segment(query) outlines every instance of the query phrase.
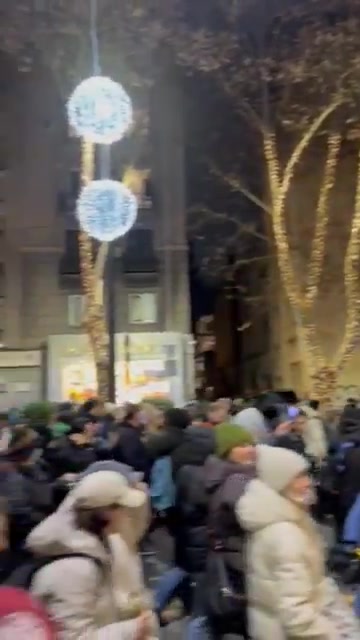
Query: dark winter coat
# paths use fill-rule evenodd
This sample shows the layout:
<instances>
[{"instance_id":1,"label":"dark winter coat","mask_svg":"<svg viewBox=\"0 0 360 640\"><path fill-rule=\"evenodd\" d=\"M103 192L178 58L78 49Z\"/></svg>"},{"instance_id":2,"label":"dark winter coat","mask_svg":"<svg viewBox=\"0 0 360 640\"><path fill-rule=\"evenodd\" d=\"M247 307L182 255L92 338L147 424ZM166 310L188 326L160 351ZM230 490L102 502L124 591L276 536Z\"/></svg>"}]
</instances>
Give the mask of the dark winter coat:
<instances>
[{"instance_id":1,"label":"dark winter coat","mask_svg":"<svg viewBox=\"0 0 360 640\"><path fill-rule=\"evenodd\" d=\"M51 513L54 501L53 496L53 488L49 476L40 463L33 464L19 468L15 468L12 463L0 463L0 495L6 498L8 505L12 544L13 549L19 547L30 531L46 517Z\"/></svg>"},{"instance_id":2,"label":"dark winter coat","mask_svg":"<svg viewBox=\"0 0 360 640\"><path fill-rule=\"evenodd\" d=\"M340 418L338 429L339 438L343 441L360 441L360 409L347 406L344 410Z\"/></svg>"},{"instance_id":3,"label":"dark winter coat","mask_svg":"<svg viewBox=\"0 0 360 640\"><path fill-rule=\"evenodd\" d=\"M236 553L242 543L239 526L235 519L234 510L236 502L242 495L248 483L255 475L254 467L242 467L221 460L210 455L203 466L183 466L176 477L177 494L176 499L177 522L176 533L176 562L185 570L193 574L205 572L207 554L214 538L221 539L225 552L230 561L237 566L239 558Z\"/></svg>"},{"instance_id":4,"label":"dark winter coat","mask_svg":"<svg viewBox=\"0 0 360 640\"><path fill-rule=\"evenodd\" d=\"M210 427L194 426L190 426L185 430L182 442L175 450L172 455L173 473L175 477L182 467L187 466L202 466L210 455L214 454L215 448L215 438L213 429Z\"/></svg>"},{"instance_id":5,"label":"dark winter coat","mask_svg":"<svg viewBox=\"0 0 360 640\"><path fill-rule=\"evenodd\" d=\"M189 415L186 410L173 408L166 411L165 414L165 426L159 433L150 435L147 440L146 446L148 453L153 461L170 455L173 464L173 457L176 450L180 447L184 440L184 435L190 421Z\"/></svg>"},{"instance_id":6,"label":"dark winter coat","mask_svg":"<svg viewBox=\"0 0 360 640\"><path fill-rule=\"evenodd\" d=\"M353 445L346 449L345 448L343 461L340 470L338 467L338 475L337 488L339 496L339 505L343 513L347 514L352 507L360 492L360 442Z\"/></svg>"},{"instance_id":7,"label":"dark winter coat","mask_svg":"<svg viewBox=\"0 0 360 640\"><path fill-rule=\"evenodd\" d=\"M169 426L160 432L155 434L151 434L146 441L145 445L149 456L154 461L158 459L169 455L172 457L177 448L182 444L184 437L184 432L176 427Z\"/></svg>"},{"instance_id":8,"label":"dark winter coat","mask_svg":"<svg viewBox=\"0 0 360 640\"><path fill-rule=\"evenodd\" d=\"M272 444L274 446L283 448L291 450L301 455L305 455L305 443L301 435L295 432L291 432L282 435L274 436Z\"/></svg>"},{"instance_id":9,"label":"dark winter coat","mask_svg":"<svg viewBox=\"0 0 360 640\"><path fill-rule=\"evenodd\" d=\"M151 466L151 460L147 450L142 440L142 434L140 429L131 425L130 423L124 422L119 426L117 442L112 451L112 458L116 461L127 465L133 468L134 471L143 473L145 482L149 481Z\"/></svg>"},{"instance_id":10,"label":"dark winter coat","mask_svg":"<svg viewBox=\"0 0 360 640\"><path fill-rule=\"evenodd\" d=\"M50 443L44 452L44 456L51 469L54 479L56 479L66 474L77 474L82 472L90 465L97 461L97 454L94 444L79 444L70 436L65 436Z\"/></svg>"},{"instance_id":11,"label":"dark winter coat","mask_svg":"<svg viewBox=\"0 0 360 640\"><path fill-rule=\"evenodd\" d=\"M209 513L208 524L210 532L210 547L215 543L221 543L223 550L225 564L235 571L243 571L244 537L235 516L235 507L238 501L244 494L248 484L256 476L255 465L240 465L219 459L212 455L207 461L204 469L205 483L209 504Z\"/></svg>"},{"instance_id":12,"label":"dark winter coat","mask_svg":"<svg viewBox=\"0 0 360 640\"><path fill-rule=\"evenodd\" d=\"M338 495L338 508L344 518L353 505L360 491L360 410L350 406L346 406L340 420L338 432L339 434L339 440L335 455L332 460L330 465L333 469L334 487Z\"/></svg>"},{"instance_id":13,"label":"dark winter coat","mask_svg":"<svg viewBox=\"0 0 360 640\"><path fill-rule=\"evenodd\" d=\"M177 566L192 574L201 574L205 570L208 545L208 499L205 487L203 466L183 466L176 476L176 526L174 526L175 536L175 553Z\"/></svg>"}]
</instances>

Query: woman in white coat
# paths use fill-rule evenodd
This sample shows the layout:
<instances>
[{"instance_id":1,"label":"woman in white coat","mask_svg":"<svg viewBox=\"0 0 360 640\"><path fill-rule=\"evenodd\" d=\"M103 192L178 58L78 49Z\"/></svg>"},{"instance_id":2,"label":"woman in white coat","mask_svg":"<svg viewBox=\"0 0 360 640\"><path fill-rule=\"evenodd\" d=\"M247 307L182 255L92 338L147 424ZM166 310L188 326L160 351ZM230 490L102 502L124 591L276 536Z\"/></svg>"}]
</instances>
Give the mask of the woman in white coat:
<instances>
[{"instance_id":1,"label":"woman in white coat","mask_svg":"<svg viewBox=\"0 0 360 640\"><path fill-rule=\"evenodd\" d=\"M247 565L248 607L250 631L254 640L335 640L360 638L360 631L350 609L345 604L335 584L326 577L323 545L315 523L310 516L308 508L313 501L314 495L305 459L292 451L261 445L257 447L257 479L250 482L246 492L236 505L236 512L240 525L248 532ZM341 635L338 629L346 630L347 635ZM336 611L338 619L331 615Z\"/></svg>"},{"instance_id":2,"label":"woman in white coat","mask_svg":"<svg viewBox=\"0 0 360 640\"><path fill-rule=\"evenodd\" d=\"M136 546L146 527L148 509L147 496L144 490L130 487L126 479L115 471L100 471L83 478L56 512L36 528L28 537L27 546L35 555L53 558L52 562L43 567L35 574L31 587L32 593L43 602L57 626L59 640L146 640L157 635L151 612L151 604L145 592L141 568Z\"/></svg>"}]
</instances>

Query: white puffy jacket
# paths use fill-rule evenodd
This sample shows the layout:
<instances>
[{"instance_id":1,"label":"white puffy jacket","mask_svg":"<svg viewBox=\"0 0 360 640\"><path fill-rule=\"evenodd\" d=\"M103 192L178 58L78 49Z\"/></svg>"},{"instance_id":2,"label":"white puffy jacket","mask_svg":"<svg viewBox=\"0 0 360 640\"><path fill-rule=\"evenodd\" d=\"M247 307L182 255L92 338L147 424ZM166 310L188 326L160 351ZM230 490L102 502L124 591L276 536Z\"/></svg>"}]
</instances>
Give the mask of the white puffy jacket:
<instances>
[{"instance_id":1,"label":"white puffy jacket","mask_svg":"<svg viewBox=\"0 0 360 640\"><path fill-rule=\"evenodd\" d=\"M138 612L152 606L146 600L141 566L136 552L118 535L109 536L109 550L94 536L86 532L75 528L72 507L72 499L71 494L59 510L33 530L27 541L28 548L37 556L56 556L66 554L74 554L73 558L59 559L44 567L35 575L31 592L42 601L59 627L59 640L132 640L136 637ZM75 556L79 553L88 555L89 559Z\"/></svg>"},{"instance_id":2,"label":"white puffy jacket","mask_svg":"<svg viewBox=\"0 0 360 640\"><path fill-rule=\"evenodd\" d=\"M249 609L249 622L253 640L339 640L338 634L330 622L325 612L334 591L331 583L325 575L323 546L315 524L307 513L271 489L259 480L252 480L244 496L239 501L236 508L236 514L241 525L249 534L247 553L247 574ZM336 595L341 598L336 588Z\"/></svg>"}]
</instances>

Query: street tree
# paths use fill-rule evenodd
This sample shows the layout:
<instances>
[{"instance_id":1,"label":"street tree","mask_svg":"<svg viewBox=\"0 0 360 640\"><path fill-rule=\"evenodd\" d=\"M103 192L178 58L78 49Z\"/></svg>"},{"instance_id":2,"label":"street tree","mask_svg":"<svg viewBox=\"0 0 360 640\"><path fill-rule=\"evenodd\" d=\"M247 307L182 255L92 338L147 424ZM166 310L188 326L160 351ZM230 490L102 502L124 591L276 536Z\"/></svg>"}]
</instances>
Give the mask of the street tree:
<instances>
[{"instance_id":1,"label":"street tree","mask_svg":"<svg viewBox=\"0 0 360 640\"><path fill-rule=\"evenodd\" d=\"M352 356L359 336L360 320L360 236L359 90L360 50L357 36L360 25L360 3L356 0L306 0L302 2L283 0L257 0L247 3L240 0L227 3L215 0L208 3L200 25L195 16L183 16L182 25L173 36L180 61L190 69L212 78L228 98L239 119L239 130L252 129L254 148L260 160L257 173L264 177L259 192L253 192L239 170L238 154L242 151L229 136L226 170L218 163L214 171L231 191L243 195L264 213L264 226L274 247L277 266L292 311L302 358L308 374L309 392L323 400L331 398L341 371ZM330 281L341 297L337 300L345 309L341 335L334 338L332 353L325 344L319 321L319 307L323 302ZM339 212L337 188L348 168L345 157L350 154L354 156L352 194L345 211ZM302 187L309 195L295 215L295 196ZM314 174L313 187L303 181L309 167ZM338 240L336 260L327 249L334 244ZM341 214L341 225L335 225Z\"/></svg>"},{"instance_id":2,"label":"street tree","mask_svg":"<svg viewBox=\"0 0 360 640\"><path fill-rule=\"evenodd\" d=\"M352 203L344 212L347 234L341 246L343 264L337 269L326 248L332 243L333 215L336 208L336 178L340 177L345 154L351 149L358 158L359 64L358 34L360 23L360 0L237 0L208 0L205 7L199 3L185 3L180 0L123 0L99 0L98 26L105 71L116 68L115 79L125 66L132 79L127 86L144 96L152 80L152 52L164 43L171 47L179 62L189 74L199 74L211 79L226 97L239 120L238 131L251 131L256 152L260 188L256 192L246 182L238 156L238 145L229 140L226 167L216 164L216 155L211 169L233 193L241 194L264 213L264 228L273 244L281 280L293 313L298 338L310 382L309 392L328 399L334 388L340 372L352 355L359 331L360 303L359 273L360 181L354 179ZM1 21L2 41L25 58L30 55L35 42L52 66L61 86L66 82L68 87L88 73L88 31L89 1L79 0L70 7L65 0L50 3L39 0L21 0L2 9ZM325 349L318 321L318 309L323 299L327 270L343 291L345 313L341 337L332 354ZM294 194L301 186L305 168L315 162L322 170L316 174L317 192L310 210L294 217ZM96 289L96 275L90 269L90 240L83 237L87 258L83 260L82 272L91 275L92 291ZM92 322L87 330L104 334L104 324Z\"/></svg>"}]
</instances>

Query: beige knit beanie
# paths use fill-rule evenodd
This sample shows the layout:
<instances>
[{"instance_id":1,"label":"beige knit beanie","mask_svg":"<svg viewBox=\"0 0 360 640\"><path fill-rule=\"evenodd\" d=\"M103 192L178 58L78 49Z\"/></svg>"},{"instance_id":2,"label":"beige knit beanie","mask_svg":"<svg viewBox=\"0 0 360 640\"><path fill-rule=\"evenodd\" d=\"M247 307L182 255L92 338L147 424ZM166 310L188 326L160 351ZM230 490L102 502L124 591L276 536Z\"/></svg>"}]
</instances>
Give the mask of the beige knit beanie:
<instances>
[{"instance_id":1,"label":"beige knit beanie","mask_svg":"<svg viewBox=\"0 0 360 640\"><path fill-rule=\"evenodd\" d=\"M256 459L257 475L262 482L278 493L282 493L294 478L308 471L309 465L304 457L290 450L282 448L263 445L258 445L256 448L257 455Z\"/></svg>"}]
</instances>

